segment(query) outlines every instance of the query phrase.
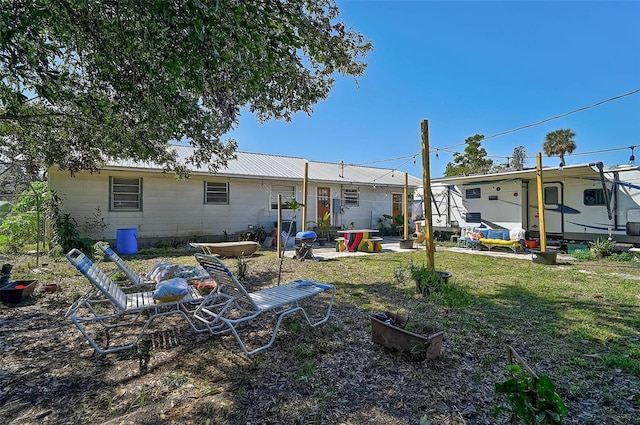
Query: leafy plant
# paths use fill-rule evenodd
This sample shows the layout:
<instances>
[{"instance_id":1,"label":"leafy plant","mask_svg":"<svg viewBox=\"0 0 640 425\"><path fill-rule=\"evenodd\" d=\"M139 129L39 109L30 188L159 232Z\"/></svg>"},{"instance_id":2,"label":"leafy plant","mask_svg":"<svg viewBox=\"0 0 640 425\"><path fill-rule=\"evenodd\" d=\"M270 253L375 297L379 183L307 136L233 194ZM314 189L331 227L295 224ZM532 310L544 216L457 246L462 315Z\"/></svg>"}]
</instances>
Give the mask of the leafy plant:
<instances>
[{"instance_id":1,"label":"leafy plant","mask_svg":"<svg viewBox=\"0 0 640 425\"><path fill-rule=\"evenodd\" d=\"M94 239L99 240L104 239L104 231L107 226L107 224L101 210L100 206L96 206L91 216L92 217L85 217L85 225L84 227L87 234Z\"/></svg>"},{"instance_id":2,"label":"leafy plant","mask_svg":"<svg viewBox=\"0 0 640 425\"><path fill-rule=\"evenodd\" d=\"M585 261L594 260L595 258L595 254L591 251L577 251L572 254L572 256L576 259L581 261Z\"/></svg>"},{"instance_id":3,"label":"leafy plant","mask_svg":"<svg viewBox=\"0 0 640 425\"><path fill-rule=\"evenodd\" d=\"M388 214L384 214L378 219L379 227L379 234L382 236L386 236L394 234L396 227L394 221L394 217Z\"/></svg>"},{"instance_id":4,"label":"leafy plant","mask_svg":"<svg viewBox=\"0 0 640 425\"><path fill-rule=\"evenodd\" d=\"M465 308L472 304L472 296L457 284L454 282L445 285L441 285L436 293L432 295L430 299L433 303L441 305L447 308Z\"/></svg>"},{"instance_id":5,"label":"leafy plant","mask_svg":"<svg viewBox=\"0 0 640 425\"><path fill-rule=\"evenodd\" d=\"M318 217L317 223L317 230L318 236L322 238L328 239L330 238L331 226L330 213L326 211L323 217Z\"/></svg>"},{"instance_id":6,"label":"leafy plant","mask_svg":"<svg viewBox=\"0 0 640 425\"><path fill-rule=\"evenodd\" d=\"M8 243L12 250L17 252L22 247L26 244L38 242L41 229L40 215L42 211L42 201L49 196L46 182L36 182L31 184L30 188L23 191L18 199L18 202L12 207L11 211L7 214L0 227L0 232L7 236Z\"/></svg>"},{"instance_id":7,"label":"leafy plant","mask_svg":"<svg viewBox=\"0 0 640 425\"><path fill-rule=\"evenodd\" d=\"M614 253L609 256L608 259L612 261L623 262L633 262L636 257L632 254L628 252L622 252L618 253Z\"/></svg>"},{"instance_id":8,"label":"leafy plant","mask_svg":"<svg viewBox=\"0 0 640 425\"><path fill-rule=\"evenodd\" d=\"M237 267L236 276L240 282L245 280L247 275L248 263L246 259L245 259L243 255L240 255L237 259Z\"/></svg>"},{"instance_id":9,"label":"leafy plant","mask_svg":"<svg viewBox=\"0 0 640 425\"><path fill-rule=\"evenodd\" d=\"M592 243L591 249L597 257L602 258L610 255L614 250L617 243L610 238L606 238L602 237L595 240Z\"/></svg>"},{"instance_id":10,"label":"leafy plant","mask_svg":"<svg viewBox=\"0 0 640 425\"><path fill-rule=\"evenodd\" d=\"M513 364L508 366L507 372L510 377L506 382L496 383L495 388L496 392L505 395L509 403L509 407L497 407L494 412L495 416L504 411L510 412L514 423L518 422L530 425L562 424L567 413L565 404L556 392L552 380L544 374L537 378L526 375L519 365Z\"/></svg>"},{"instance_id":11,"label":"leafy plant","mask_svg":"<svg viewBox=\"0 0 640 425\"><path fill-rule=\"evenodd\" d=\"M81 247L82 243L81 243L76 220L68 213L63 215L55 225L56 232L56 242L62 248L63 252L67 252L73 248Z\"/></svg>"},{"instance_id":12,"label":"leafy plant","mask_svg":"<svg viewBox=\"0 0 640 425\"><path fill-rule=\"evenodd\" d=\"M262 245L266 239L267 235L267 233L264 227L262 226L258 226L254 231L254 240Z\"/></svg>"},{"instance_id":13,"label":"leafy plant","mask_svg":"<svg viewBox=\"0 0 640 425\"><path fill-rule=\"evenodd\" d=\"M409 268L412 279L416 282L416 290L424 296L429 296L431 292L438 292L441 286L445 282L441 274L441 273L430 267L424 265L416 265L412 263Z\"/></svg>"}]
</instances>

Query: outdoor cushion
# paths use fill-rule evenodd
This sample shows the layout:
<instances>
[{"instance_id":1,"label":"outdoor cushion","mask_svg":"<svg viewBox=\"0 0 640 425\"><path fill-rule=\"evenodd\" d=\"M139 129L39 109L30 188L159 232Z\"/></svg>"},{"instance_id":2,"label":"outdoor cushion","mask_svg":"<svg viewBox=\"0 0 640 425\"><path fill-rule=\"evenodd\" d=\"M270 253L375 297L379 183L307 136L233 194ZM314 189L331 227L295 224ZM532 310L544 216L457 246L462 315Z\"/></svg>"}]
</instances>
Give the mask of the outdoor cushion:
<instances>
[{"instance_id":1,"label":"outdoor cushion","mask_svg":"<svg viewBox=\"0 0 640 425\"><path fill-rule=\"evenodd\" d=\"M520 242L515 240L494 239L490 239L485 238L481 239L480 238L480 243L484 244L485 245L506 246L515 246L520 245Z\"/></svg>"},{"instance_id":2,"label":"outdoor cushion","mask_svg":"<svg viewBox=\"0 0 640 425\"><path fill-rule=\"evenodd\" d=\"M158 283L171 278L174 277L174 273L179 266L178 264L173 264L166 262L161 262L152 268L152 269L146 276L147 279Z\"/></svg>"},{"instance_id":3,"label":"outdoor cushion","mask_svg":"<svg viewBox=\"0 0 640 425\"><path fill-rule=\"evenodd\" d=\"M171 278L173 279L166 280L158 284L153 294L153 299L162 302L176 301L182 298L189 293L189 288L186 280L181 278Z\"/></svg>"},{"instance_id":4,"label":"outdoor cushion","mask_svg":"<svg viewBox=\"0 0 640 425\"><path fill-rule=\"evenodd\" d=\"M498 230L488 229L483 231L484 239L506 240L510 240L509 231L510 230Z\"/></svg>"}]
</instances>

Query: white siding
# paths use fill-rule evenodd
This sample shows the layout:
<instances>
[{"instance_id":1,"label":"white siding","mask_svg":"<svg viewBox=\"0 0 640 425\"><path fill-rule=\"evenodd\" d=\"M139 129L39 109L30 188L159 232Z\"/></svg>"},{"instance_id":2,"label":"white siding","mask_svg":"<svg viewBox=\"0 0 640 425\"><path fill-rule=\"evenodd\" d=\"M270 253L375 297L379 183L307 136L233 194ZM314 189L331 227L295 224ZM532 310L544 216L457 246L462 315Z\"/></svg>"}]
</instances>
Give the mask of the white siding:
<instances>
[{"instance_id":1,"label":"white siding","mask_svg":"<svg viewBox=\"0 0 640 425\"><path fill-rule=\"evenodd\" d=\"M273 184L295 186L297 201L303 202L302 181L237 178L212 175L195 175L185 180L177 180L174 175L157 172L106 170L93 174L83 172L72 178L67 172L51 168L49 172L49 184L60 196L63 202L62 209L76 219L82 236L98 239L115 240L119 228L136 228L140 244L144 245L145 240L171 239L210 240L221 237L225 231L230 235L248 231L248 225L263 226L267 232L271 231L277 218L277 211L270 208L270 189ZM402 191L400 188L373 188L369 186L344 186L337 184L314 183L309 185L307 203L307 229L313 228L317 217L317 186L331 187L331 225L349 227L353 221L355 228L378 228L380 218L385 214L391 214L392 204L392 191ZM142 211L109 211L109 177L130 178L142 178ZM204 181L229 183L229 205L204 204ZM334 209L333 199L341 199L343 187L360 189L359 205ZM102 235L88 234L85 225L92 217L96 207L100 208L106 227ZM283 220L288 221L295 215L298 232L304 228L302 224L303 211L283 210Z\"/></svg>"},{"instance_id":2,"label":"white siding","mask_svg":"<svg viewBox=\"0 0 640 425\"><path fill-rule=\"evenodd\" d=\"M197 237L215 235L222 235L224 230L231 234L246 231L249 225L264 226L267 231L273 227L273 222L277 220L277 211L270 210L269 195L270 183L258 184L254 181L243 179L218 179L214 176L205 179L209 181L224 181L229 183L229 205L204 205L204 177L195 177L185 180L176 180L171 174L147 173L142 176L143 211L109 211L109 177L113 175L120 177L139 177L139 174L116 172L103 172L99 174L80 173L72 179L67 172L50 172L49 181L51 188L57 191L63 201L63 211L71 213L78 223L82 236L98 237L95 235L87 235L84 230L87 219L91 217L98 205L107 225L103 235L105 239L115 239L118 228L137 228L140 239ZM294 212L286 211L282 214L285 220L290 220ZM296 185L296 193L301 201L301 189Z\"/></svg>"},{"instance_id":3,"label":"white siding","mask_svg":"<svg viewBox=\"0 0 640 425\"><path fill-rule=\"evenodd\" d=\"M481 213L482 221L491 226L502 227L508 229L517 229L523 227L523 210L522 206L524 193L522 189L522 183L519 179L518 180L504 181L488 184L475 184L461 185L457 188L462 192L462 203L466 212L472 212ZM480 188L481 197L477 199L466 199L466 190L475 188Z\"/></svg>"}]
</instances>

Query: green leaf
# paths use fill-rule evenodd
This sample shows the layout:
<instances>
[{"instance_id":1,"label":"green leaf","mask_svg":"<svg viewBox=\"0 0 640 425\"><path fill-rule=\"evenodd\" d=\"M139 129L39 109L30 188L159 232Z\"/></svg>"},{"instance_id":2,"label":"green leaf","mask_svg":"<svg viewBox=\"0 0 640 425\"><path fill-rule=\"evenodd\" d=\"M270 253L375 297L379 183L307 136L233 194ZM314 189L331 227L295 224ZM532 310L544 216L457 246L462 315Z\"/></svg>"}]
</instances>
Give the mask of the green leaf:
<instances>
[{"instance_id":1,"label":"green leaf","mask_svg":"<svg viewBox=\"0 0 640 425\"><path fill-rule=\"evenodd\" d=\"M431 425L431 422L429 418L425 415L420 418L420 425Z\"/></svg>"}]
</instances>

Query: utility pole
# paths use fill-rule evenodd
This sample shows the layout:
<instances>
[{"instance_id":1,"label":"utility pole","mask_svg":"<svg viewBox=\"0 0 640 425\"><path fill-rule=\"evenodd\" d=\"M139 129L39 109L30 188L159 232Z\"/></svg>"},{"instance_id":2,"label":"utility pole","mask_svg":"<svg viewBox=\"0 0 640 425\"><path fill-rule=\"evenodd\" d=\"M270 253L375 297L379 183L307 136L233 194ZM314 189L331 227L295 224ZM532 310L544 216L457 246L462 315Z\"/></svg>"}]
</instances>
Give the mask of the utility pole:
<instances>
[{"instance_id":1,"label":"utility pole","mask_svg":"<svg viewBox=\"0 0 640 425\"><path fill-rule=\"evenodd\" d=\"M542 252L546 252L546 238L545 219L544 202L543 189L542 166L542 161L541 152L537 152L536 157L537 184L538 206L539 225L540 237L540 249Z\"/></svg>"},{"instance_id":2,"label":"utility pole","mask_svg":"<svg viewBox=\"0 0 640 425\"><path fill-rule=\"evenodd\" d=\"M428 120L421 120L421 127L422 151L423 173L423 190L425 215L426 257L427 266L435 270L434 257L434 248L432 218L431 197L430 166L429 147Z\"/></svg>"}]
</instances>

